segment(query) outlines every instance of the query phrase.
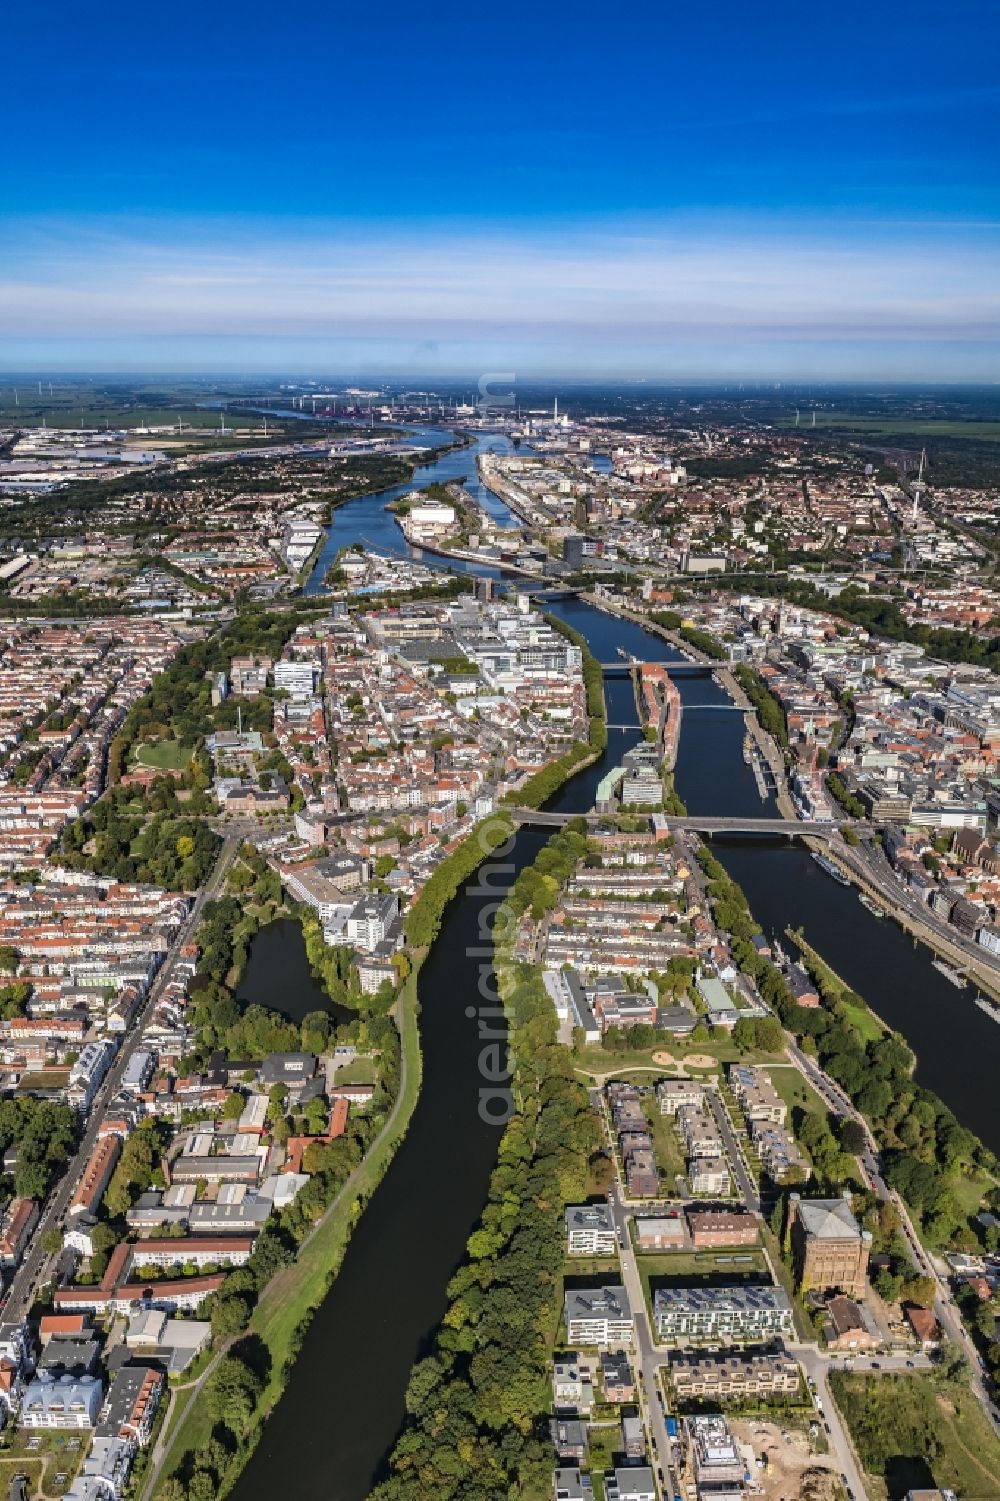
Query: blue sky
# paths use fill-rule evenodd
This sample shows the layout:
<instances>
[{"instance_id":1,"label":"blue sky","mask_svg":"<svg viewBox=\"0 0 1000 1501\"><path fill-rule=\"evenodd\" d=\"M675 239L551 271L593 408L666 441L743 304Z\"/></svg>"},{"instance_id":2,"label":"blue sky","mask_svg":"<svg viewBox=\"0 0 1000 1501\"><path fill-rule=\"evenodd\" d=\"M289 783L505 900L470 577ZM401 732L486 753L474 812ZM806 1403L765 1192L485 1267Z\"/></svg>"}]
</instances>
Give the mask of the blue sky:
<instances>
[{"instance_id":1,"label":"blue sky","mask_svg":"<svg viewBox=\"0 0 1000 1501\"><path fill-rule=\"evenodd\" d=\"M1000 6L984 3L791 5L555 4L533 7L272 4L79 7L60 0L46 7L19 6L5 18L4 166L0 198L0 365L9 368L178 368L470 373L497 365L526 373L995 379L1000 338L1000 195L997 58Z\"/></svg>"}]
</instances>

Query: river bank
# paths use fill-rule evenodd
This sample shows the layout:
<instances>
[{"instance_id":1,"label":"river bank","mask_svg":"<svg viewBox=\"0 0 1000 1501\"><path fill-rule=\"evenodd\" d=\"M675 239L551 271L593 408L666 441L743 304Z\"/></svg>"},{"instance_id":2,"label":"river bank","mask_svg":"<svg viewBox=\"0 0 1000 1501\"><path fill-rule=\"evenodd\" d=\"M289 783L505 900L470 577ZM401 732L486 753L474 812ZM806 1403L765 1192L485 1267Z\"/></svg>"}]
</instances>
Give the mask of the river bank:
<instances>
[{"instance_id":1,"label":"river bank","mask_svg":"<svg viewBox=\"0 0 1000 1501\"><path fill-rule=\"evenodd\" d=\"M439 963L457 893L483 865L506 881L508 848L526 858L542 841L514 835L512 822L502 809L475 827L435 871L404 919L408 946L417 963L403 990L401 1019L413 1036L402 1043L413 1055L405 1074L406 1108L395 1108L352 1181L356 1189L347 1203L346 1186L337 1195L338 1212L324 1214L322 1233L313 1232L301 1243L311 1251L281 1272L262 1295L249 1329L269 1353L268 1379L260 1399L254 1425L219 1487L219 1494L256 1495L269 1486L270 1455L282 1455L278 1463L287 1466L289 1435L298 1431L303 1409L294 1398L300 1382L314 1388L313 1365L324 1360L329 1349L330 1308L346 1297L352 1316L363 1317L368 1304L356 1302L350 1291L341 1295L342 1279L367 1278L372 1254L399 1258L383 1288L383 1303L401 1299L391 1341L373 1341L370 1329L363 1341L373 1360L369 1371L360 1353L352 1358L359 1407L337 1453L349 1454L351 1436L359 1437L362 1410L370 1430L374 1399L367 1382L379 1387L395 1354L394 1341L415 1303L412 1256L396 1234L388 1238L376 1229L377 1252L372 1252L371 1213L382 1208L382 1195L374 1191L391 1172L395 1182L397 1156L413 1155L411 1134L416 1116L422 1125L429 1108L418 1086L423 1074L421 1036L425 1025L416 1021L432 987L428 979ZM531 779L520 795L549 796L590 767L603 753L604 704L599 671L584 649L592 744L582 744ZM188 1408L172 1440L160 1474L184 1472L212 1432L203 1404ZM481 1115L483 1157L494 1162L496 1131L504 1122ZM494 905L487 900L478 921L478 943L466 945L468 960L481 953ZM385 1403L382 1392L381 1408L394 1423L380 1452L385 1454L403 1416ZM436 1113L448 1097L441 1090L429 1104ZM414 1355L404 1346L409 1359L401 1375L401 1394ZM454 1226L443 1213L440 1227L450 1238ZM357 1462L371 1465L373 1458L362 1446ZM452 1251L448 1265L453 1267L465 1243ZM375 1479L369 1469L363 1482L366 1493ZM361 1176L371 1157L372 1171ZM414 1180L403 1177L409 1192Z\"/></svg>"},{"instance_id":2,"label":"river bank","mask_svg":"<svg viewBox=\"0 0 1000 1501\"><path fill-rule=\"evenodd\" d=\"M1000 972L990 965L986 955L979 961L960 947L947 932L911 912L881 884L859 854L847 844L831 846L804 834L799 836L811 852L821 852L833 860L855 889L878 901L893 922L938 957L971 977L979 988L994 1000L1000 1001ZM683 654L712 668L713 676L736 705L744 710L747 727L776 777L776 808L784 818L795 818L797 814L785 782L785 757L782 749L761 723L753 705L728 666L700 651L677 632L671 630L637 612L591 595L582 595L584 599L605 613L636 624L643 630L666 641Z\"/></svg>"},{"instance_id":3,"label":"river bank","mask_svg":"<svg viewBox=\"0 0 1000 1501\"><path fill-rule=\"evenodd\" d=\"M407 1389L407 1420L391 1462L387 1485L375 1491L375 1501L424 1501L429 1496L457 1494L475 1476L478 1491L488 1476L488 1495L533 1495L550 1485L551 1451L538 1407L540 1397L547 1413L551 1348L561 1317L561 1279L552 1272L563 1258L563 1225L551 1205L594 1192L588 1163L602 1141L586 1087L576 1079L572 1053L558 1041L555 1014L537 970L526 971L513 964L512 945L519 917L531 903L526 865L499 907L493 928L494 999L480 1001L481 1032L488 1041L481 1057L495 1056L497 1073L509 1079L512 1115L501 1138L486 1205L449 1288L449 1311L435 1332L433 1351L414 1371ZM566 828L544 844L546 875L566 876L586 847L585 834ZM509 1053L504 1063L496 1017L504 1016ZM468 1336L456 1347L452 1334L457 1328Z\"/></svg>"},{"instance_id":4,"label":"river bank","mask_svg":"<svg viewBox=\"0 0 1000 1501\"><path fill-rule=\"evenodd\" d=\"M480 1119L480 1039L474 999L491 981L488 934L498 899L545 842L542 833L522 828L503 855L490 862L490 878L466 885L443 912L440 934L423 963L419 984L423 1087L406 1136L352 1236L336 1278L316 1314L288 1385L235 1492L241 1501L268 1501L275 1487L290 1488L304 1501L361 1501L380 1477L404 1416L404 1392L413 1366L424 1354L449 1305L447 1286L482 1215L501 1137ZM739 882L765 931L774 934L799 925L850 987L862 994L919 1056L915 1079L936 1093L989 1145L999 1135L992 1105L1000 1029L957 994L895 925L877 921L859 906L855 894L824 875L803 847L772 837L714 839L712 850ZM762 802L751 769L743 762L744 715L709 712L730 701L714 677L681 678L684 724L675 776L679 793L693 813L761 814ZM607 749L563 784L548 804L553 812L578 812L591 808L601 774L641 738L630 680L607 679ZM651 629L575 600L550 604L549 611L584 636L597 660L614 660L619 645L641 660L682 660L682 651ZM326 553L353 542L381 545L378 527L395 526L383 510L390 493L342 507L330 529ZM464 455L452 455L415 477L419 483L454 480ZM351 1380L340 1380L330 1363L332 1349L351 1351ZM309 1461L320 1433L329 1464ZM392 531L386 551L399 540Z\"/></svg>"},{"instance_id":5,"label":"river bank","mask_svg":"<svg viewBox=\"0 0 1000 1501\"><path fill-rule=\"evenodd\" d=\"M378 1187L407 1128L420 1092L421 1058L419 1042L417 985L422 956L418 957L393 1012L400 1034L400 1086L391 1112L361 1164L350 1175L315 1226L298 1247L294 1264L275 1275L262 1293L249 1323L249 1333L258 1337L270 1358L270 1376L260 1399L255 1432L244 1445L232 1470L219 1485L218 1496L230 1493L259 1441L262 1427L287 1386L291 1368L315 1312L336 1275L357 1220ZM189 1404L155 1468L149 1473L142 1500L149 1501L162 1481L181 1469L190 1456L199 1454L210 1437L215 1420L207 1403ZM215 1352L198 1379L198 1388L203 1388L234 1341L226 1339Z\"/></svg>"}]
</instances>

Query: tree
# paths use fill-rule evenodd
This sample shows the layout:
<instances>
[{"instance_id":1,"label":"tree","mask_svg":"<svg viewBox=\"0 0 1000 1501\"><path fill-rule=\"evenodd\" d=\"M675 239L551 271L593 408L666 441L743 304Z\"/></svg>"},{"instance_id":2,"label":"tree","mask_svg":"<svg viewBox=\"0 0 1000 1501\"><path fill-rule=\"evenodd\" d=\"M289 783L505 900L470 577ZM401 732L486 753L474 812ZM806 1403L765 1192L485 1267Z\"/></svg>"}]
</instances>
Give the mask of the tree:
<instances>
[{"instance_id":1,"label":"tree","mask_svg":"<svg viewBox=\"0 0 1000 1501\"><path fill-rule=\"evenodd\" d=\"M188 1501L214 1501L218 1494L218 1482L213 1472L200 1466L193 1471L187 1490Z\"/></svg>"},{"instance_id":2,"label":"tree","mask_svg":"<svg viewBox=\"0 0 1000 1501\"><path fill-rule=\"evenodd\" d=\"M924 1308L932 1308L937 1294L937 1285L935 1279L929 1275L918 1275L904 1281L900 1291L901 1301L912 1303Z\"/></svg>"},{"instance_id":3,"label":"tree","mask_svg":"<svg viewBox=\"0 0 1000 1501\"><path fill-rule=\"evenodd\" d=\"M756 1044L756 1029L752 1018L741 1017L736 1023L732 1031L732 1040L734 1044L740 1051L745 1052L753 1050Z\"/></svg>"},{"instance_id":4,"label":"tree","mask_svg":"<svg viewBox=\"0 0 1000 1501\"><path fill-rule=\"evenodd\" d=\"M259 1289L263 1288L275 1273L294 1261L294 1250L287 1237L273 1230L265 1229L258 1237L249 1262Z\"/></svg>"},{"instance_id":5,"label":"tree","mask_svg":"<svg viewBox=\"0 0 1000 1501\"><path fill-rule=\"evenodd\" d=\"M111 1226L104 1222L100 1222L93 1227L91 1234L91 1242L96 1252L103 1253L109 1252L118 1242L119 1237Z\"/></svg>"},{"instance_id":6,"label":"tree","mask_svg":"<svg viewBox=\"0 0 1000 1501\"><path fill-rule=\"evenodd\" d=\"M263 1388L263 1379L235 1354L222 1356L207 1389L206 1394L210 1409L217 1420L221 1421L238 1437L245 1436L253 1419L257 1401Z\"/></svg>"},{"instance_id":7,"label":"tree","mask_svg":"<svg viewBox=\"0 0 1000 1501\"><path fill-rule=\"evenodd\" d=\"M992 1301L986 1301L979 1304L975 1314L975 1322L978 1332L985 1338L992 1341L996 1333L997 1317L996 1308ZM930 1306L928 1303L921 1306Z\"/></svg>"},{"instance_id":8,"label":"tree","mask_svg":"<svg viewBox=\"0 0 1000 1501\"><path fill-rule=\"evenodd\" d=\"M221 1341L245 1330L249 1322L250 1314L250 1304L248 1298L238 1293L229 1293L224 1290L218 1293L213 1300L210 1317L214 1341Z\"/></svg>"},{"instance_id":9,"label":"tree","mask_svg":"<svg viewBox=\"0 0 1000 1501\"><path fill-rule=\"evenodd\" d=\"M607 1153L602 1151L593 1154L590 1158L588 1165L595 1192L606 1193L614 1183L615 1173L613 1161Z\"/></svg>"},{"instance_id":10,"label":"tree","mask_svg":"<svg viewBox=\"0 0 1000 1501\"><path fill-rule=\"evenodd\" d=\"M867 1144L867 1138L865 1130L861 1123L850 1117L846 1117L840 1122L839 1135L840 1144L843 1150L854 1156L861 1154L865 1149Z\"/></svg>"},{"instance_id":11,"label":"tree","mask_svg":"<svg viewBox=\"0 0 1000 1501\"><path fill-rule=\"evenodd\" d=\"M238 1092L232 1092L224 1103L220 1113L222 1119L230 1121L239 1119L243 1113L245 1102L243 1096Z\"/></svg>"},{"instance_id":12,"label":"tree","mask_svg":"<svg viewBox=\"0 0 1000 1501\"><path fill-rule=\"evenodd\" d=\"M44 1198L48 1184L49 1172L45 1164L39 1161L23 1161L18 1163L15 1173L15 1191L19 1197L40 1200Z\"/></svg>"},{"instance_id":13,"label":"tree","mask_svg":"<svg viewBox=\"0 0 1000 1501\"><path fill-rule=\"evenodd\" d=\"M784 1051L785 1045L784 1034L780 1021L774 1016L757 1017L755 1024L757 1047L763 1051L777 1053Z\"/></svg>"},{"instance_id":14,"label":"tree","mask_svg":"<svg viewBox=\"0 0 1000 1501\"><path fill-rule=\"evenodd\" d=\"M62 1247L62 1234L54 1225L44 1230L41 1240L42 1249L49 1255L58 1254Z\"/></svg>"}]
</instances>

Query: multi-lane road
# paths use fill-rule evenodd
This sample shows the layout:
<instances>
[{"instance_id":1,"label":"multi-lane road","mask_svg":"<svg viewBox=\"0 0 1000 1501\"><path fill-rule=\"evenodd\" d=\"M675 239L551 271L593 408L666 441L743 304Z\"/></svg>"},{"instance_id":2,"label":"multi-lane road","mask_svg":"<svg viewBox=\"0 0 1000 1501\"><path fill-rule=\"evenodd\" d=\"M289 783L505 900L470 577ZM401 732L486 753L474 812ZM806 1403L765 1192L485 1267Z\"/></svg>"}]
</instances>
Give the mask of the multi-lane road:
<instances>
[{"instance_id":1,"label":"multi-lane road","mask_svg":"<svg viewBox=\"0 0 1000 1501\"><path fill-rule=\"evenodd\" d=\"M230 834L224 841L209 882L199 891L187 916L176 934L138 1015L134 1018L112 1065L95 1095L78 1148L47 1200L25 1256L13 1279L3 1306L4 1320L23 1320L27 1315L38 1288L48 1279L56 1256L44 1250L42 1243L45 1230L59 1228L89 1158L96 1144L106 1105L117 1093L130 1058L143 1045L145 1028L152 1010L171 979L183 945L191 941L206 901L218 895L239 846L239 839Z\"/></svg>"}]
</instances>

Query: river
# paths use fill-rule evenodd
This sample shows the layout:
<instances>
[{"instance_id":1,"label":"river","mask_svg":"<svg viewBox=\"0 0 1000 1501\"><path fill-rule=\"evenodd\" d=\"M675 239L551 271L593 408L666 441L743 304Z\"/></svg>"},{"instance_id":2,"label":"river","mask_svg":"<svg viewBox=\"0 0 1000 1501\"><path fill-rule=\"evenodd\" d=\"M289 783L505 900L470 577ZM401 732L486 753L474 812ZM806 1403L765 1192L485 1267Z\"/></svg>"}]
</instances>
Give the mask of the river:
<instances>
[{"instance_id":1,"label":"river","mask_svg":"<svg viewBox=\"0 0 1000 1501\"><path fill-rule=\"evenodd\" d=\"M359 542L383 553L413 556L413 550L405 540L393 513L386 510L386 506L416 487L425 487L430 484L463 481L467 490L502 527L516 528L519 524L504 503L479 481L476 459L480 453L494 451L511 452L511 442L498 434L476 437L468 446L450 450L430 465L417 466L412 481L350 501L334 510L326 541L303 591L309 596L322 591L328 570L343 547ZM455 442L453 432L430 428L411 428L408 435L416 445L434 448ZM495 575L496 570L463 564L463 571ZM422 558L429 566L441 566L443 561L429 554Z\"/></svg>"},{"instance_id":2,"label":"river","mask_svg":"<svg viewBox=\"0 0 1000 1501\"><path fill-rule=\"evenodd\" d=\"M420 976L423 1085L409 1131L352 1236L340 1272L312 1322L285 1393L233 1495L240 1501L266 1501L285 1492L302 1501L362 1501L379 1478L404 1416L403 1397L411 1365L425 1353L447 1305L447 1285L484 1206L499 1133L479 1118L478 1032L474 1009L489 945L483 939L490 896L472 888L453 902ZM964 1123L1000 1152L1000 1134L991 1105L1000 1041L1000 1030L931 968L930 957L889 921L879 921L858 904L856 894L827 878L804 849L781 839L731 839L712 846L747 894L752 910L769 933L800 925L824 957L918 1051L918 1079L939 1093ZM685 709L675 781L692 812L748 814L768 811L742 758L743 722L712 678L679 679ZM315 594L338 548L358 541L402 553L401 533L383 506L409 485L349 503L335 511L328 540L307 588ZM678 653L660 638L576 599L551 608L584 635L598 660L613 660L618 645L645 659L677 659ZM589 810L600 777L640 735L629 679L607 682L608 721L636 728L610 731L606 756L564 785L549 806L559 811ZM510 449L506 438L481 438L418 472L416 484L474 475L479 445ZM491 886L506 886L542 845L542 832L521 830Z\"/></svg>"}]
</instances>

